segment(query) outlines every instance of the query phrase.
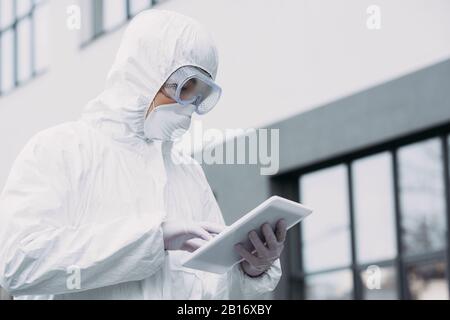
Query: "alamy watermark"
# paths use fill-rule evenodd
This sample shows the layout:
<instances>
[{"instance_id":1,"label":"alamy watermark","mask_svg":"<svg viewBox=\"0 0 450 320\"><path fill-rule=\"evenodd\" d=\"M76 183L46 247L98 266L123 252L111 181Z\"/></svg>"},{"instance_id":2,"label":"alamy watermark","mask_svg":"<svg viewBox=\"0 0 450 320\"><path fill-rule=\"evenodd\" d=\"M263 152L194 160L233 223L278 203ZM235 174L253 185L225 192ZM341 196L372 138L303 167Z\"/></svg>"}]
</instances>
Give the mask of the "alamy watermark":
<instances>
[{"instance_id":1,"label":"alamy watermark","mask_svg":"<svg viewBox=\"0 0 450 320\"><path fill-rule=\"evenodd\" d=\"M366 21L366 25L369 30L380 30L381 28L381 8L377 5L371 5L367 8L366 12L368 16L367 20Z\"/></svg>"},{"instance_id":2,"label":"alamy watermark","mask_svg":"<svg viewBox=\"0 0 450 320\"><path fill-rule=\"evenodd\" d=\"M67 276L66 281L66 288L69 290L80 290L81 288L81 280L82 282L81 275L81 268L75 265L74 265L67 267L66 272Z\"/></svg>"},{"instance_id":3,"label":"alamy watermark","mask_svg":"<svg viewBox=\"0 0 450 320\"><path fill-rule=\"evenodd\" d=\"M365 284L368 290L381 290L382 272L379 266L375 265L370 265L365 271L365 276L366 274L365 280Z\"/></svg>"},{"instance_id":4,"label":"alamy watermark","mask_svg":"<svg viewBox=\"0 0 450 320\"><path fill-rule=\"evenodd\" d=\"M67 15L66 24L67 28L72 31L77 31L81 29L82 20L81 11L81 7L77 5L71 5L66 8L66 11Z\"/></svg>"},{"instance_id":5,"label":"alamy watermark","mask_svg":"<svg viewBox=\"0 0 450 320\"><path fill-rule=\"evenodd\" d=\"M260 174L265 176L277 174L279 172L280 160L280 134L279 129L256 129L252 128L244 129L227 129L223 130L215 129L204 129L201 121L193 121L190 132L184 136L183 140L176 144L181 152L187 156L179 158L171 158L175 165L185 161L191 161L191 154L199 164L214 165L254 165L259 167Z\"/></svg>"}]
</instances>

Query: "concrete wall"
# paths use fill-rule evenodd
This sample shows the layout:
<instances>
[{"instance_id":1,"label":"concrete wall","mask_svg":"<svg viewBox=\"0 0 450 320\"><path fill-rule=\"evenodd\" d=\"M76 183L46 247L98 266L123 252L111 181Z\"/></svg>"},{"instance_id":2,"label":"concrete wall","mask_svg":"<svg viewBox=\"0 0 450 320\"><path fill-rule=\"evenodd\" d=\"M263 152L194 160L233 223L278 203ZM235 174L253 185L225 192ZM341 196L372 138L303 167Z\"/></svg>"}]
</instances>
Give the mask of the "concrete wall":
<instances>
[{"instance_id":1,"label":"concrete wall","mask_svg":"<svg viewBox=\"0 0 450 320\"><path fill-rule=\"evenodd\" d=\"M441 125L450 123L450 60L361 92L269 126L268 128L280 130L280 174L365 148L376 145L419 131ZM270 194L270 177L260 175L259 167L252 165L211 165L204 168L210 183L216 194L220 205L229 223L233 222L244 213L266 199Z\"/></svg>"},{"instance_id":2,"label":"concrete wall","mask_svg":"<svg viewBox=\"0 0 450 320\"><path fill-rule=\"evenodd\" d=\"M271 125L267 128L280 129L280 173L285 173L391 141L419 131L443 125L450 125L450 60L425 69L310 111ZM272 194L273 183L270 177L260 175L260 167L252 165L205 165L204 169L228 224L232 223ZM287 277L284 277L277 289L276 297L282 299L289 298ZM282 262L284 274L288 274L290 267L288 253L289 245L283 256ZM227 145L220 147L226 149Z\"/></svg>"}]
</instances>

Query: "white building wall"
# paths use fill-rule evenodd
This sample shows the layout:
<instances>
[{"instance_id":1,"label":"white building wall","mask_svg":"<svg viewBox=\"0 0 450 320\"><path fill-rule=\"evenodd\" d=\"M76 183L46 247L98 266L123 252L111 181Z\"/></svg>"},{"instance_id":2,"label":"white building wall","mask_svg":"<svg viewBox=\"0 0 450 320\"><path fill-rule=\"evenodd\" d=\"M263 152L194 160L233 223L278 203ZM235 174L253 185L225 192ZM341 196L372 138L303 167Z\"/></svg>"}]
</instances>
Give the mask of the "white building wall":
<instances>
[{"instance_id":1,"label":"white building wall","mask_svg":"<svg viewBox=\"0 0 450 320\"><path fill-rule=\"evenodd\" d=\"M168 0L156 7L182 12L200 20L211 29L220 51L221 61L218 79L224 90L224 96L217 109L204 119L206 127L231 128L259 126L288 117L321 104L447 58L450 54L450 0L376 0L382 12L381 30L368 30L366 26L367 7L375 2L368 0L340 0ZM86 102L101 90L106 73L113 60L123 29L103 37L83 49L79 47L79 32L69 31L66 26L66 8L78 0L49 0L51 8L51 66L46 74L0 99L0 187L4 183L13 160L25 142L37 131L60 122L77 118Z\"/></svg>"}]
</instances>

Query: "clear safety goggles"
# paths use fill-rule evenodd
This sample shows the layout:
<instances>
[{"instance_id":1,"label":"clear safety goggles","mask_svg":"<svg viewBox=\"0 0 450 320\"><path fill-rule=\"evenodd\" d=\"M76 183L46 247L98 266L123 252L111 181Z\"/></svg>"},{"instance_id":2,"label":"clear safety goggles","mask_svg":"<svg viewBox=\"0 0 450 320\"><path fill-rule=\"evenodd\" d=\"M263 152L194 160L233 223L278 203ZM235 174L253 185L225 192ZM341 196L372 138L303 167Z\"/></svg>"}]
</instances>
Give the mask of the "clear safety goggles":
<instances>
[{"instance_id":1,"label":"clear safety goggles","mask_svg":"<svg viewBox=\"0 0 450 320\"><path fill-rule=\"evenodd\" d=\"M210 75L202 69L192 66L184 66L175 71L169 78L163 86L162 90L164 94L178 103L183 106L194 105L198 114L205 114L211 111L216 105L220 99L222 90L217 84L215 84Z\"/></svg>"}]
</instances>

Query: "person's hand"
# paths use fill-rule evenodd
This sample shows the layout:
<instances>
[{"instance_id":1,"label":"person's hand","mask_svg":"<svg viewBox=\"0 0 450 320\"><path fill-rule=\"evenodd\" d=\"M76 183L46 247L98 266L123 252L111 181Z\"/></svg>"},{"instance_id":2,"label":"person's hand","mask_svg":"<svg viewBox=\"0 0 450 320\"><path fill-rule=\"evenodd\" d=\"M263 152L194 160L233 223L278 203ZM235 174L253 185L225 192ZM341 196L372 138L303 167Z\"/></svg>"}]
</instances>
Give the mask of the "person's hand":
<instances>
[{"instance_id":1,"label":"person's hand","mask_svg":"<svg viewBox=\"0 0 450 320\"><path fill-rule=\"evenodd\" d=\"M224 228L224 226L208 222L194 222L172 221L166 221L162 223L164 243L165 250L173 251L180 250L191 252L193 252L202 246L207 242L213 238L213 236L222 232Z\"/></svg>"},{"instance_id":2,"label":"person's hand","mask_svg":"<svg viewBox=\"0 0 450 320\"><path fill-rule=\"evenodd\" d=\"M286 238L287 226L285 220L280 220L277 224L275 232L268 222L261 227L262 234L264 235L266 245L263 240L261 240L256 231L249 232L249 238L255 249L254 253L250 253L242 244L236 244L235 248L244 260L241 264L241 266L245 273L252 277L256 277L260 276L268 270L277 259L279 259L284 248L284 243Z\"/></svg>"}]
</instances>

